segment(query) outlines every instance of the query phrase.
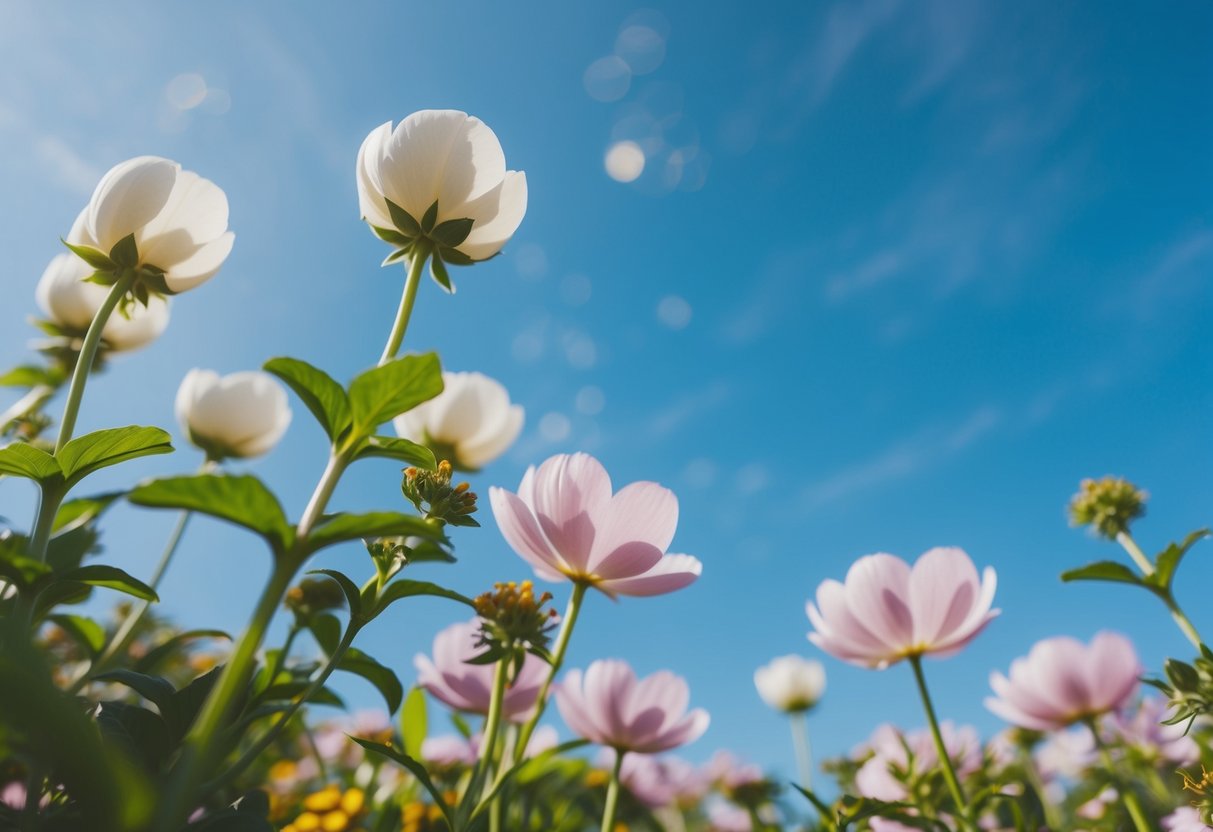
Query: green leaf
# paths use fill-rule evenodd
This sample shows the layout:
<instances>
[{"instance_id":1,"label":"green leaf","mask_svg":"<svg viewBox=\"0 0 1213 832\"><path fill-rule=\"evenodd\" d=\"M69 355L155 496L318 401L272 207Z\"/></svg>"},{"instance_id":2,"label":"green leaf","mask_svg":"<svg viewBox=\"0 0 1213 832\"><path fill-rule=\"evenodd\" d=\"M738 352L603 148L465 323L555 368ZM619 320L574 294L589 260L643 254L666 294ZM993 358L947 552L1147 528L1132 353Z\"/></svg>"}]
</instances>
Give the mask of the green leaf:
<instances>
[{"instance_id":1,"label":"green leaf","mask_svg":"<svg viewBox=\"0 0 1213 832\"><path fill-rule=\"evenodd\" d=\"M20 365L0 374L0 386L7 387L26 387L31 388L39 385L56 386L62 381L61 377L50 369L35 365Z\"/></svg>"},{"instance_id":2,"label":"green leaf","mask_svg":"<svg viewBox=\"0 0 1213 832\"><path fill-rule=\"evenodd\" d=\"M52 532L66 532L87 525L95 520L115 502L127 493L123 491L115 491L88 497L78 498L65 502L60 508L55 517Z\"/></svg>"},{"instance_id":3,"label":"green leaf","mask_svg":"<svg viewBox=\"0 0 1213 832\"><path fill-rule=\"evenodd\" d=\"M390 200L385 198L389 213L393 223L403 236L415 238L421 236L422 232L421 224L407 211Z\"/></svg>"},{"instance_id":4,"label":"green leaf","mask_svg":"<svg viewBox=\"0 0 1213 832\"><path fill-rule=\"evenodd\" d=\"M1156 572L1146 578L1146 581L1168 591L1179 563L1189 550L1195 543L1211 534L1210 530L1201 528L1191 533L1179 543L1171 543L1156 557Z\"/></svg>"},{"instance_id":5,"label":"green leaf","mask_svg":"<svg viewBox=\"0 0 1213 832\"><path fill-rule=\"evenodd\" d=\"M351 617L360 617L362 610L362 601L359 587L348 577L339 571L330 569L309 570L308 574L321 574L331 579L338 584L347 600Z\"/></svg>"},{"instance_id":6,"label":"green leaf","mask_svg":"<svg viewBox=\"0 0 1213 832\"><path fill-rule=\"evenodd\" d=\"M127 268L132 268L136 266L139 258L135 236L131 233L117 242L110 250L109 257L116 265Z\"/></svg>"},{"instance_id":7,"label":"green leaf","mask_svg":"<svg viewBox=\"0 0 1213 832\"><path fill-rule=\"evenodd\" d=\"M435 282L449 294L454 294L455 290L444 261L437 251L430 260L430 273Z\"/></svg>"},{"instance_id":8,"label":"green leaf","mask_svg":"<svg viewBox=\"0 0 1213 832\"><path fill-rule=\"evenodd\" d=\"M82 245L76 245L69 243L64 240L63 244L71 251L93 268L104 271L115 271L116 265L112 259L101 251L93 247Z\"/></svg>"},{"instance_id":9,"label":"green leaf","mask_svg":"<svg viewBox=\"0 0 1213 832\"><path fill-rule=\"evenodd\" d=\"M1061 576L1062 581L1067 582L1084 580L1120 582L1141 586L1147 586L1137 574L1125 565L1114 561L1100 561L1075 569L1064 572Z\"/></svg>"},{"instance_id":10,"label":"green leaf","mask_svg":"<svg viewBox=\"0 0 1213 832\"><path fill-rule=\"evenodd\" d=\"M480 261L475 261L470 257L458 249L448 247L439 249L439 253L444 263L456 266L468 266Z\"/></svg>"},{"instance_id":11,"label":"green leaf","mask_svg":"<svg viewBox=\"0 0 1213 832\"><path fill-rule=\"evenodd\" d=\"M791 783L794 789L806 798L814 807L818 812L822 818L830 818L834 814L830 807L817 797L815 793L795 783Z\"/></svg>"},{"instance_id":12,"label":"green leaf","mask_svg":"<svg viewBox=\"0 0 1213 832\"><path fill-rule=\"evenodd\" d=\"M390 669L356 648L347 649L337 665L338 669L360 676L375 686L386 702L389 715L394 714L400 706L404 696L403 688L395 673Z\"/></svg>"},{"instance_id":13,"label":"green leaf","mask_svg":"<svg viewBox=\"0 0 1213 832\"><path fill-rule=\"evenodd\" d=\"M349 395L355 430L360 435L370 435L382 424L441 393L443 385L440 363L435 352L399 358L360 374L351 382Z\"/></svg>"},{"instance_id":14,"label":"green leaf","mask_svg":"<svg viewBox=\"0 0 1213 832\"><path fill-rule=\"evenodd\" d=\"M132 668L137 672L149 673L190 642L202 639L222 639L232 641L231 636L222 630L212 629L201 629L177 633L151 650L136 661Z\"/></svg>"},{"instance_id":15,"label":"green leaf","mask_svg":"<svg viewBox=\"0 0 1213 832\"><path fill-rule=\"evenodd\" d=\"M394 250L385 257L381 263L381 267L385 267L399 262L411 256L415 247L410 244Z\"/></svg>"},{"instance_id":16,"label":"green leaf","mask_svg":"<svg viewBox=\"0 0 1213 832\"><path fill-rule=\"evenodd\" d=\"M104 647L106 642L106 634L104 628L99 624L91 619L82 616L65 614L48 615L48 620L53 622L82 646L92 656L98 655Z\"/></svg>"},{"instance_id":17,"label":"green leaf","mask_svg":"<svg viewBox=\"0 0 1213 832\"><path fill-rule=\"evenodd\" d=\"M434 241L445 247L457 247L465 241L472 230L473 222L472 218L460 218L445 221L433 228L430 235Z\"/></svg>"},{"instance_id":18,"label":"green leaf","mask_svg":"<svg viewBox=\"0 0 1213 832\"><path fill-rule=\"evenodd\" d=\"M449 809L442 794L432 782L424 765L414 758L391 747L368 740L350 736L352 740L368 751L390 759L408 770L422 785L429 793L436 806L441 810L449 830L455 829Z\"/></svg>"},{"instance_id":19,"label":"green leaf","mask_svg":"<svg viewBox=\"0 0 1213 832\"><path fill-rule=\"evenodd\" d=\"M342 386L323 371L303 361L287 357L279 357L267 361L262 368L275 375L291 388L315 417L333 442L340 439L350 424L350 410L348 398Z\"/></svg>"},{"instance_id":20,"label":"green leaf","mask_svg":"<svg viewBox=\"0 0 1213 832\"><path fill-rule=\"evenodd\" d=\"M401 713L401 735L403 740L404 752L409 756L415 758L421 758L421 749L428 732L428 719L427 704L424 689L418 686L411 688L404 701Z\"/></svg>"},{"instance_id":21,"label":"green leaf","mask_svg":"<svg viewBox=\"0 0 1213 832\"><path fill-rule=\"evenodd\" d=\"M54 457L45 451L23 442L15 442L0 449L0 473L8 474L28 478L40 482L50 482L62 476L62 472Z\"/></svg>"},{"instance_id":22,"label":"green leaf","mask_svg":"<svg viewBox=\"0 0 1213 832\"><path fill-rule=\"evenodd\" d=\"M473 600L453 590L451 590L430 582L410 580L398 580L385 587L381 593L374 614L377 616L393 603L404 598L418 596L426 596L441 597L460 602L474 608Z\"/></svg>"},{"instance_id":23,"label":"green leaf","mask_svg":"<svg viewBox=\"0 0 1213 832\"><path fill-rule=\"evenodd\" d=\"M97 431L71 440L59 452L57 458L69 485L102 468L114 465L130 459L150 455L172 452L171 438L168 433L157 427L129 426Z\"/></svg>"},{"instance_id":24,"label":"green leaf","mask_svg":"<svg viewBox=\"0 0 1213 832\"><path fill-rule=\"evenodd\" d=\"M395 229L384 228L371 225L371 230L379 239L397 246L405 246L413 242L415 238L407 235Z\"/></svg>"},{"instance_id":25,"label":"green leaf","mask_svg":"<svg viewBox=\"0 0 1213 832\"><path fill-rule=\"evenodd\" d=\"M263 536L276 552L286 551L293 539L293 532L276 497L260 480L250 475L201 474L156 479L137 486L128 496L128 500L135 505L158 508L173 508L202 513L245 527Z\"/></svg>"},{"instance_id":26,"label":"green leaf","mask_svg":"<svg viewBox=\"0 0 1213 832\"><path fill-rule=\"evenodd\" d=\"M57 580L74 582L99 587L113 589L147 601L159 602L158 594L148 586L119 568L107 565L96 564L74 568L57 575Z\"/></svg>"},{"instance_id":27,"label":"green leaf","mask_svg":"<svg viewBox=\"0 0 1213 832\"><path fill-rule=\"evenodd\" d=\"M1164 662L1164 670L1172 685L1179 691L1185 693L1194 693L1198 691L1201 683L1200 676L1196 669L1190 665L1177 659L1169 658Z\"/></svg>"},{"instance_id":28,"label":"green leaf","mask_svg":"<svg viewBox=\"0 0 1213 832\"><path fill-rule=\"evenodd\" d=\"M436 201L427 209L422 218L420 225L422 232L428 235L433 231L437 219L438 209L438 201Z\"/></svg>"},{"instance_id":29,"label":"green leaf","mask_svg":"<svg viewBox=\"0 0 1213 832\"><path fill-rule=\"evenodd\" d=\"M145 674L125 669L118 669L93 677L98 681L116 682L130 688L147 700L155 704L160 711L162 716L166 716L166 712L172 710L172 705L171 701L177 692L170 682L162 677Z\"/></svg>"},{"instance_id":30,"label":"green leaf","mask_svg":"<svg viewBox=\"0 0 1213 832\"><path fill-rule=\"evenodd\" d=\"M412 515L393 512L375 512L363 514L342 513L330 516L319 523L308 537L306 544L309 550L313 551L342 542L369 537L396 536L417 536L432 539L442 537L442 531L422 518Z\"/></svg>"},{"instance_id":31,"label":"green leaf","mask_svg":"<svg viewBox=\"0 0 1213 832\"><path fill-rule=\"evenodd\" d=\"M336 650L341 638L342 626L339 620L333 614L325 613L313 616L309 624L309 629L317 642L327 655L332 655Z\"/></svg>"},{"instance_id":32,"label":"green leaf","mask_svg":"<svg viewBox=\"0 0 1213 832\"><path fill-rule=\"evenodd\" d=\"M378 457L394 459L425 470L435 470L436 460L433 452L428 447L403 438L377 435L369 437L357 453L355 459Z\"/></svg>"},{"instance_id":33,"label":"green leaf","mask_svg":"<svg viewBox=\"0 0 1213 832\"><path fill-rule=\"evenodd\" d=\"M92 589L89 585L79 582L57 581L40 590L35 598L34 613L35 620L39 620L44 613L60 605L72 605L82 603L90 597Z\"/></svg>"}]
</instances>

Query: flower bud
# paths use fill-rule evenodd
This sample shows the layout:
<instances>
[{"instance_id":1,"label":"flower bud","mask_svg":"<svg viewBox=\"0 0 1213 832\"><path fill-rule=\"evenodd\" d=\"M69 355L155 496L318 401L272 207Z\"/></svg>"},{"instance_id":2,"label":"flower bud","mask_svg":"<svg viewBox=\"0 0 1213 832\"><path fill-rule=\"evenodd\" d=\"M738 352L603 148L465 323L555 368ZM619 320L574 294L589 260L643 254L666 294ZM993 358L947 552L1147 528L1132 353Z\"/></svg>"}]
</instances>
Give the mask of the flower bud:
<instances>
[{"instance_id":1,"label":"flower bud","mask_svg":"<svg viewBox=\"0 0 1213 832\"><path fill-rule=\"evenodd\" d=\"M478 372L443 372L444 390L438 396L397 417L393 422L399 436L429 446L438 458L449 459L457 469L473 471L482 468L502 455L520 434L524 419L524 409L519 405L511 404L508 393L500 383Z\"/></svg>"},{"instance_id":2,"label":"flower bud","mask_svg":"<svg viewBox=\"0 0 1213 832\"><path fill-rule=\"evenodd\" d=\"M429 519L438 520L457 526L480 526L470 515L477 511L477 495L469 490L467 481L451 486L453 470L449 461L442 460L435 471L427 471L412 466L403 471L402 490L405 497Z\"/></svg>"},{"instance_id":3,"label":"flower bud","mask_svg":"<svg viewBox=\"0 0 1213 832\"><path fill-rule=\"evenodd\" d=\"M53 258L44 271L35 291L36 301L54 325L72 338L83 338L96 314L108 295L108 289L86 280L95 271L74 254L64 253ZM169 322L169 300L162 297L150 297L147 305L131 304L124 310L111 315L102 332L103 345L111 351L129 351L145 346L163 333Z\"/></svg>"},{"instance_id":4,"label":"flower bud","mask_svg":"<svg viewBox=\"0 0 1213 832\"><path fill-rule=\"evenodd\" d=\"M766 704L775 709L789 713L802 712L814 707L820 699L826 686L825 671L820 662L795 655L778 657L755 672L754 681L759 694Z\"/></svg>"},{"instance_id":5,"label":"flower bud","mask_svg":"<svg viewBox=\"0 0 1213 832\"><path fill-rule=\"evenodd\" d=\"M292 418L285 390L271 375L258 371L238 372L222 377L213 371L194 369L187 374L179 389L176 400L176 415L190 441L214 459L233 457L244 458L258 456L269 452L283 436Z\"/></svg>"},{"instance_id":6,"label":"flower bud","mask_svg":"<svg viewBox=\"0 0 1213 832\"><path fill-rule=\"evenodd\" d=\"M345 605L346 599L341 587L333 580L326 578L305 578L298 584L288 590L285 600L285 606L301 618L307 619L314 614L328 610L341 608Z\"/></svg>"},{"instance_id":7,"label":"flower bud","mask_svg":"<svg viewBox=\"0 0 1213 832\"><path fill-rule=\"evenodd\" d=\"M196 287L215 275L230 253L235 236L228 229L228 205L226 195L217 185L167 159L145 155L118 164L103 176L85 209L80 213L67 239L68 244L95 250L121 267L136 269L142 274L143 294L150 289L162 294L174 294Z\"/></svg>"},{"instance_id":8,"label":"flower bud","mask_svg":"<svg viewBox=\"0 0 1213 832\"><path fill-rule=\"evenodd\" d=\"M1080 490L1071 500L1069 508L1072 523L1077 526L1091 525L1098 534L1113 540L1120 534L1128 532L1131 522L1145 513L1145 504L1148 494L1122 478L1108 476L1099 480L1085 479L1081 482Z\"/></svg>"}]
</instances>

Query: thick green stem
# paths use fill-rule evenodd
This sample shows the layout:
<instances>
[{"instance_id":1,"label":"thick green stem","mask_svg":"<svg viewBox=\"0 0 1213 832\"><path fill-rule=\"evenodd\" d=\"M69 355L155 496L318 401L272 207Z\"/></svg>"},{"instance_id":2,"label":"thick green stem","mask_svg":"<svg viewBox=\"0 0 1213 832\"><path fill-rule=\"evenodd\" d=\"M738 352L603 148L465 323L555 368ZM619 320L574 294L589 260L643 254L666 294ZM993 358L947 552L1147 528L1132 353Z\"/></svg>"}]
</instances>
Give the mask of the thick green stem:
<instances>
[{"instance_id":1,"label":"thick green stem","mask_svg":"<svg viewBox=\"0 0 1213 832\"><path fill-rule=\"evenodd\" d=\"M319 673L304 690L293 699L287 710L283 711L273 725L238 758L234 763L227 767L219 777L203 785L202 790L204 794L209 794L233 781L273 742L303 705L320 689L336 669L362 625L351 623L340 641ZM297 628L293 627L283 651L283 656L298 632Z\"/></svg>"},{"instance_id":2,"label":"thick green stem","mask_svg":"<svg viewBox=\"0 0 1213 832\"><path fill-rule=\"evenodd\" d=\"M300 564L299 559L283 558L277 562L245 631L236 645L199 715L185 739L181 755L165 788L153 829L175 829L194 807L198 786L217 763L219 754L215 744L231 714L236 698L241 695L248 683L257 651L276 611Z\"/></svg>"},{"instance_id":3,"label":"thick green stem","mask_svg":"<svg viewBox=\"0 0 1213 832\"><path fill-rule=\"evenodd\" d=\"M969 807L959 780L943 739L921 666L921 656L910 656L909 661L913 670L920 696L923 703L941 767L949 790L966 829L974 828Z\"/></svg>"},{"instance_id":4,"label":"thick green stem","mask_svg":"<svg viewBox=\"0 0 1213 832\"><path fill-rule=\"evenodd\" d=\"M811 754L808 734L806 713L802 711L797 711L789 714L800 784L806 790L810 790L812 774Z\"/></svg>"},{"instance_id":5,"label":"thick green stem","mask_svg":"<svg viewBox=\"0 0 1213 832\"><path fill-rule=\"evenodd\" d=\"M1090 719L1085 722L1091 733L1102 760L1116 788L1137 832L1155 832L1155 828L1148 819L1136 793L1132 790L1131 785L1119 776L1117 767L1107 746L1100 735L1095 719Z\"/></svg>"},{"instance_id":6,"label":"thick green stem","mask_svg":"<svg viewBox=\"0 0 1213 832\"><path fill-rule=\"evenodd\" d=\"M404 291L394 324L378 364L382 365L395 358L403 341L411 316L428 251L423 248L418 248L411 258Z\"/></svg>"},{"instance_id":7,"label":"thick green stem","mask_svg":"<svg viewBox=\"0 0 1213 832\"><path fill-rule=\"evenodd\" d=\"M132 286L136 277L136 271L124 270L118 273L118 278L111 288L105 300L96 312L83 341L72 377L60 425L60 429L54 451L56 456L72 437L87 379L93 366L103 330L113 311Z\"/></svg>"},{"instance_id":8,"label":"thick green stem","mask_svg":"<svg viewBox=\"0 0 1213 832\"><path fill-rule=\"evenodd\" d=\"M522 761L530 739L543 714L546 705L548 693L553 682L562 665L568 646L588 585L583 583L575 583L557 640L552 651L552 662L549 672L540 689L536 699L535 712L523 726L520 732L517 745L514 750L513 761L515 765Z\"/></svg>"},{"instance_id":9,"label":"thick green stem","mask_svg":"<svg viewBox=\"0 0 1213 832\"><path fill-rule=\"evenodd\" d=\"M57 485L44 484L40 486L39 497L29 547L29 556L41 562L45 562L54 523L61 505L66 495L61 483Z\"/></svg>"},{"instance_id":10,"label":"thick green stem","mask_svg":"<svg viewBox=\"0 0 1213 832\"><path fill-rule=\"evenodd\" d=\"M620 786L620 773L623 760L626 752L622 750L616 749L615 760L610 779L607 792L601 828L601 832L613 832Z\"/></svg>"},{"instance_id":11,"label":"thick green stem","mask_svg":"<svg viewBox=\"0 0 1213 832\"><path fill-rule=\"evenodd\" d=\"M510 659L506 657L498 661L495 667L494 676L489 708L484 728L484 745L479 764L487 775L494 763L508 676L508 664ZM491 778L486 776L482 779L487 783L491 782Z\"/></svg>"}]
</instances>

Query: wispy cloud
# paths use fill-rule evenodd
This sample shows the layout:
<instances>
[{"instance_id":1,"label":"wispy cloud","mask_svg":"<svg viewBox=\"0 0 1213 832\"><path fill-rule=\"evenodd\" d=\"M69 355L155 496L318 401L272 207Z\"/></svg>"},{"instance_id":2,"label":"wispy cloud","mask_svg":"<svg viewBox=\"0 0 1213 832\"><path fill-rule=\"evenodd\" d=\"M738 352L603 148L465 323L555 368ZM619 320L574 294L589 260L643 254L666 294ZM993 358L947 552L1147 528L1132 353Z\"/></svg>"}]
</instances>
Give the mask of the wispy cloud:
<instances>
[{"instance_id":1,"label":"wispy cloud","mask_svg":"<svg viewBox=\"0 0 1213 832\"><path fill-rule=\"evenodd\" d=\"M987 436L1004 421L1004 414L1001 408L991 405L981 405L960 422L945 426L929 427L871 457L860 460L806 486L800 493L800 507L807 510L814 510L848 497L908 478L969 448Z\"/></svg>"},{"instance_id":2,"label":"wispy cloud","mask_svg":"<svg viewBox=\"0 0 1213 832\"><path fill-rule=\"evenodd\" d=\"M716 380L698 389L681 394L650 416L646 422L646 432L650 439L659 439L667 437L685 425L694 417L705 413L723 404L730 396L730 386L722 380Z\"/></svg>"},{"instance_id":3,"label":"wispy cloud","mask_svg":"<svg viewBox=\"0 0 1213 832\"><path fill-rule=\"evenodd\" d=\"M1130 291L1120 296L1114 296L1110 304L1113 310L1122 310L1143 321L1154 317L1177 301L1209 285L1209 261L1213 259L1213 229L1201 227L1180 236L1164 248L1154 265L1138 278Z\"/></svg>"}]
</instances>

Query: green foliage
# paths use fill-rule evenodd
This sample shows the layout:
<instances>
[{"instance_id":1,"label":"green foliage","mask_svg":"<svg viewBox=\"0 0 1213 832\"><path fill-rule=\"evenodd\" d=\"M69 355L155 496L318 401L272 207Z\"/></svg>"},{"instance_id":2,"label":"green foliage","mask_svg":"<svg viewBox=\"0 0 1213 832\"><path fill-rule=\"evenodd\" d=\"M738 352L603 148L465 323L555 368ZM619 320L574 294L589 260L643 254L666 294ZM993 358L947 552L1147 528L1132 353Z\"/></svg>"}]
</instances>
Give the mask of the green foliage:
<instances>
[{"instance_id":1,"label":"green foliage","mask_svg":"<svg viewBox=\"0 0 1213 832\"><path fill-rule=\"evenodd\" d=\"M361 435L371 435L382 424L441 393L443 386L440 362L435 352L398 358L360 374L351 382L348 392L355 431Z\"/></svg>"},{"instance_id":2,"label":"green foliage","mask_svg":"<svg viewBox=\"0 0 1213 832\"><path fill-rule=\"evenodd\" d=\"M393 512L374 512L363 514L344 513L327 516L319 522L308 537L307 546L311 552L345 541L385 536L414 536L432 540L441 540L445 538L441 527L416 516Z\"/></svg>"},{"instance_id":3,"label":"green foliage","mask_svg":"<svg viewBox=\"0 0 1213 832\"><path fill-rule=\"evenodd\" d=\"M268 361L263 365L263 369L278 377L291 388L315 417L331 440L336 444L343 436L351 424L350 406L346 393L339 383L321 370L303 361L287 357L278 357Z\"/></svg>"},{"instance_id":4,"label":"green foliage","mask_svg":"<svg viewBox=\"0 0 1213 832\"><path fill-rule=\"evenodd\" d=\"M417 686L411 688L404 701L400 721L404 753L413 758L420 758L422 746L428 734L428 715L427 704L424 689Z\"/></svg>"}]
</instances>

